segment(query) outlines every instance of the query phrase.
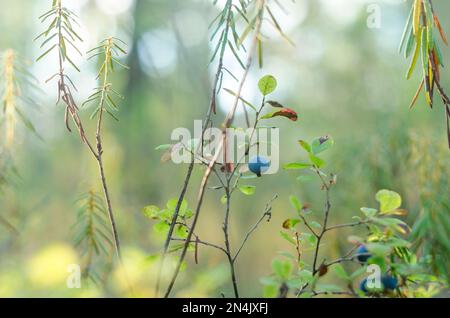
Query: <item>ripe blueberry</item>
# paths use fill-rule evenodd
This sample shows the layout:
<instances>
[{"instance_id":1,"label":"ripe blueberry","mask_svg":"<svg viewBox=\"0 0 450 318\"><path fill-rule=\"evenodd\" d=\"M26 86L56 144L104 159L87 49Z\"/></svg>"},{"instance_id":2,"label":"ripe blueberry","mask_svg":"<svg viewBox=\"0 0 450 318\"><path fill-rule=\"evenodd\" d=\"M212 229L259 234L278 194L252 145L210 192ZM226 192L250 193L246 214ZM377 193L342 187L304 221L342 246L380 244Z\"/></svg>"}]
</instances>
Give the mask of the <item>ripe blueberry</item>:
<instances>
[{"instance_id":1,"label":"ripe blueberry","mask_svg":"<svg viewBox=\"0 0 450 318\"><path fill-rule=\"evenodd\" d=\"M251 158L250 159L248 165L249 170L254 173L259 177L260 177L262 173L268 170L270 165L270 162L266 157L262 156L255 156Z\"/></svg>"},{"instance_id":2,"label":"ripe blueberry","mask_svg":"<svg viewBox=\"0 0 450 318\"><path fill-rule=\"evenodd\" d=\"M367 278L365 278L360 282L359 287L359 289L365 293L366 295L369 292L366 285L367 283Z\"/></svg>"},{"instance_id":3,"label":"ripe blueberry","mask_svg":"<svg viewBox=\"0 0 450 318\"><path fill-rule=\"evenodd\" d=\"M398 283L397 279L393 276L386 274L382 276L381 281L384 287L384 289L389 290L393 290L397 288L398 284Z\"/></svg>"},{"instance_id":4,"label":"ripe blueberry","mask_svg":"<svg viewBox=\"0 0 450 318\"><path fill-rule=\"evenodd\" d=\"M359 262L363 263L367 262L368 259L372 256L364 245L360 245L357 249L356 252L356 256Z\"/></svg>"}]
</instances>

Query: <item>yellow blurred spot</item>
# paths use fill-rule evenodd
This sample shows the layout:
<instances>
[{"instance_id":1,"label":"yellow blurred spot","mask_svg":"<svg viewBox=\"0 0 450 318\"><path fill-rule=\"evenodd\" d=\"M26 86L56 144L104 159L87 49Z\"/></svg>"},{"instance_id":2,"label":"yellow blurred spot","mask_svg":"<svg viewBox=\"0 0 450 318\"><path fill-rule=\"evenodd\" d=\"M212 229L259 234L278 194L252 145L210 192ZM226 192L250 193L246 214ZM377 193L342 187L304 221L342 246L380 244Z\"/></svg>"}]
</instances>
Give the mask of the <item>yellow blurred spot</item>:
<instances>
[{"instance_id":1,"label":"yellow blurred spot","mask_svg":"<svg viewBox=\"0 0 450 318\"><path fill-rule=\"evenodd\" d=\"M46 247L33 256L28 262L27 267L28 275L31 283L35 285L34 287L50 287L55 286L66 287L66 280L70 273L68 271L69 265L79 263L76 253L73 248L69 245L58 243Z\"/></svg>"}]
</instances>

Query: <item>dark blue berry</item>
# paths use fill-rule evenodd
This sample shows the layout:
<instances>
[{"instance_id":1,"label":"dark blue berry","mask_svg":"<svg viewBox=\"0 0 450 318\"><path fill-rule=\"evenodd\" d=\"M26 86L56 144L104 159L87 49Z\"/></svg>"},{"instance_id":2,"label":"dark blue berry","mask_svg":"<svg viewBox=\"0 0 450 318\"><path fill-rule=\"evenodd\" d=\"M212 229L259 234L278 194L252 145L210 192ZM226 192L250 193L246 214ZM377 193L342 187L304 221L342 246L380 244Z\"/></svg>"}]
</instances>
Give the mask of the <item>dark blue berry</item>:
<instances>
[{"instance_id":1,"label":"dark blue berry","mask_svg":"<svg viewBox=\"0 0 450 318\"><path fill-rule=\"evenodd\" d=\"M357 248L356 253L356 258L357 258L359 262L363 263L367 262L368 259L372 256L364 245L361 245Z\"/></svg>"},{"instance_id":2,"label":"dark blue berry","mask_svg":"<svg viewBox=\"0 0 450 318\"><path fill-rule=\"evenodd\" d=\"M270 162L266 157L262 156L255 156L251 158L250 159L248 165L249 170L254 173L259 177L260 177L262 173L268 170L270 165Z\"/></svg>"},{"instance_id":3,"label":"dark blue berry","mask_svg":"<svg viewBox=\"0 0 450 318\"><path fill-rule=\"evenodd\" d=\"M382 276L381 280L383 285L385 289L389 290L393 290L397 288L398 284L398 283L397 279L393 276L386 274Z\"/></svg>"},{"instance_id":4,"label":"dark blue berry","mask_svg":"<svg viewBox=\"0 0 450 318\"><path fill-rule=\"evenodd\" d=\"M366 295L368 292L368 290L366 285L367 283L367 278L365 278L360 282L359 287L359 289L365 293Z\"/></svg>"}]
</instances>

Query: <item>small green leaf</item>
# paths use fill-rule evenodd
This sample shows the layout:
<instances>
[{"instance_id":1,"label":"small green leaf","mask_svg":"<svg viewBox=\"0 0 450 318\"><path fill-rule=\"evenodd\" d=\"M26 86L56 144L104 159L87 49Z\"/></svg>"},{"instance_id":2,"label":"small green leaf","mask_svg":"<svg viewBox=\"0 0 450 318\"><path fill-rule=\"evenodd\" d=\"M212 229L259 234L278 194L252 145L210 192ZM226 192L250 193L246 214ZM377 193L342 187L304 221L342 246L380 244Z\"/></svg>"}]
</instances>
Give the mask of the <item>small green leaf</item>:
<instances>
[{"instance_id":1,"label":"small green leaf","mask_svg":"<svg viewBox=\"0 0 450 318\"><path fill-rule=\"evenodd\" d=\"M302 210L302 205L299 199L296 197L292 195L289 198L291 204L295 209L298 213L299 212Z\"/></svg>"},{"instance_id":2,"label":"small green leaf","mask_svg":"<svg viewBox=\"0 0 450 318\"><path fill-rule=\"evenodd\" d=\"M239 186L239 190L244 194L249 196L254 194L256 190L256 188L255 186L245 185L243 186Z\"/></svg>"},{"instance_id":3,"label":"small green leaf","mask_svg":"<svg viewBox=\"0 0 450 318\"><path fill-rule=\"evenodd\" d=\"M275 78L271 75L267 75L263 77L262 77L259 82L258 85L260 92L265 96L266 96L271 93L275 90L277 86L277 82Z\"/></svg>"},{"instance_id":4,"label":"small green leaf","mask_svg":"<svg viewBox=\"0 0 450 318\"><path fill-rule=\"evenodd\" d=\"M391 251L392 250L390 246L380 243L368 243L366 246L369 251L375 255L379 256L383 256L383 257L389 254Z\"/></svg>"},{"instance_id":5,"label":"small green leaf","mask_svg":"<svg viewBox=\"0 0 450 318\"><path fill-rule=\"evenodd\" d=\"M398 193L388 190L384 189L379 191L378 191L376 195L376 199L380 204L380 209L381 213L383 213L391 211L396 209L400 207L402 202L401 197Z\"/></svg>"},{"instance_id":6,"label":"small green leaf","mask_svg":"<svg viewBox=\"0 0 450 318\"><path fill-rule=\"evenodd\" d=\"M342 279L345 280L349 281L351 280L349 275L347 274L345 270L341 264L337 264L333 266L333 269L336 275Z\"/></svg>"},{"instance_id":7,"label":"small green leaf","mask_svg":"<svg viewBox=\"0 0 450 318\"><path fill-rule=\"evenodd\" d=\"M147 217L151 219L158 219L159 214L160 210L157 206L153 205L150 205L143 208L142 213Z\"/></svg>"},{"instance_id":8,"label":"small green leaf","mask_svg":"<svg viewBox=\"0 0 450 318\"><path fill-rule=\"evenodd\" d=\"M281 231L280 232L281 237L290 243L294 245L296 245L296 241L292 238L292 236L285 232Z\"/></svg>"},{"instance_id":9,"label":"small green leaf","mask_svg":"<svg viewBox=\"0 0 450 318\"><path fill-rule=\"evenodd\" d=\"M300 170L308 168L310 168L312 165L308 163L288 163L283 166L283 169L288 170Z\"/></svg>"},{"instance_id":10,"label":"small green leaf","mask_svg":"<svg viewBox=\"0 0 450 318\"><path fill-rule=\"evenodd\" d=\"M303 140L300 140L298 141L300 145L306 152L311 153L311 147L308 142L307 142Z\"/></svg>"},{"instance_id":11,"label":"small green leaf","mask_svg":"<svg viewBox=\"0 0 450 318\"><path fill-rule=\"evenodd\" d=\"M159 234L163 234L165 235L167 234L169 230L169 225L164 221L163 221L156 223L153 227L154 231Z\"/></svg>"},{"instance_id":12,"label":"small green leaf","mask_svg":"<svg viewBox=\"0 0 450 318\"><path fill-rule=\"evenodd\" d=\"M328 149L334 145L334 141L332 137L328 136L324 136L316 139L312 142L311 147L313 154L316 155Z\"/></svg>"},{"instance_id":13,"label":"small green leaf","mask_svg":"<svg viewBox=\"0 0 450 318\"><path fill-rule=\"evenodd\" d=\"M278 292L279 288L278 286L270 285L266 285L264 286L264 290L263 297L266 298L273 298L277 297Z\"/></svg>"},{"instance_id":14,"label":"small green leaf","mask_svg":"<svg viewBox=\"0 0 450 318\"><path fill-rule=\"evenodd\" d=\"M282 227L285 229L291 229L295 227L295 225L299 223L300 222L302 222L298 219L288 219L283 222Z\"/></svg>"},{"instance_id":15,"label":"small green leaf","mask_svg":"<svg viewBox=\"0 0 450 318\"><path fill-rule=\"evenodd\" d=\"M302 270L298 272L298 277L305 283L310 283L312 281L313 277L312 272L308 270Z\"/></svg>"},{"instance_id":16,"label":"small green leaf","mask_svg":"<svg viewBox=\"0 0 450 318\"><path fill-rule=\"evenodd\" d=\"M378 210L371 208L363 207L359 210L361 210L365 216L371 218L369 217L373 217L377 214Z\"/></svg>"},{"instance_id":17,"label":"small green leaf","mask_svg":"<svg viewBox=\"0 0 450 318\"><path fill-rule=\"evenodd\" d=\"M324 166L325 165L325 161L320 158L316 156L311 153L309 157L312 163L318 168L320 168Z\"/></svg>"}]
</instances>

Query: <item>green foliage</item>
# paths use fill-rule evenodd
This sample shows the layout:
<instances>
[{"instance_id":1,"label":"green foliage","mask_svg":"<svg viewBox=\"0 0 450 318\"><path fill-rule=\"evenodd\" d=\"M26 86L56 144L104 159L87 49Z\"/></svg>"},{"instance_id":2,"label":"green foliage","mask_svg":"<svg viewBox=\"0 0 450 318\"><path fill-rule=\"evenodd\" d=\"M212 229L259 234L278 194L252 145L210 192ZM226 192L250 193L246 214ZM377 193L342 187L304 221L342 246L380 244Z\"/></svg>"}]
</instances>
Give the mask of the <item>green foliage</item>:
<instances>
[{"instance_id":1,"label":"green foliage","mask_svg":"<svg viewBox=\"0 0 450 318\"><path fill-rule=\"evenodd\" d=\"M448 45L447 39L438 17L433 8L432 0L414 0L412 6L402 37L399 49L401 53L404 49L405 58L409 58L413 51L412 47L415 46L406 78L410 79L418 63L420 55L422 63L422 79L418 89L410 104L410 108L416 104L420 92L425 88L425 95L427 104L432 108L434 103L434 92L438 92L444 104L445 110L445 120L447 127L447 135L450 148L450 99L446 94L441 84L440 79L441 67L444 67L443 56L436 38L438 33L443 42Z\"/></svg>"},{"instance_id":2,"label":"green foliage","mask_svg":"<svg viewBox=\"0 0 450 318\"><path fill-rule=\"evenodd\" d=\"M450 207L448 197L448 190L450 187L450 181L448 177L450 170L450 161L448 157L448 150L445 146L438 143L429 143L428 136L417 136L415 135L411 137L412 149L410 155L411 168L415 170L415 177L413 181L416 185L416 190L414 193L414 204L417 208L418 214L413 216L415 221L410 236L413 243L413 249L422 255L429 263L429 267L433 274L444 280L448 283L450 279L450 274L448 270L448 266L450 259L450 234L448 229L450 228ZM435 160L435 158L448 158L445 160ZM425 153L422 149L428 149Z\"/></svg>"},{"instance_id":3,"label":"green foliage","mask_svg":"<svg viewBox=\"0 0 450 318\"><path fill-rule=\"evenodd\" d=\"M165 208L160 209L160 208L154 205L150 205L143 208L142 212L144 216L156 222L153 227L154 231L163 238L166 237L175 211L178 200L177 197L169 200L166 204ZM183 200L180 207L174 233L174 237L177 239L184 239L187 237L188 229L187 221L192 218L193 212L188 206L187 200ZM183 244L178 244L169 252L174 252L178 250Z\"/></svg>"},{"instance_id":4,"label":"green foliage","mask_svg":"<svg viewBox=\"0 0 450 318\"><path fill-rule=\"evenodd\" d=\"M316 155L329 149L334 143L332 137L321 137L310 143L300 140L300 145L309 155L309 165L292 163L285 166L287 170L300 169L311 169L319 178L322 190L326 191L326 199L324 215L321 223L314 221L319 217L308 208L305 208L297 197L291 195L290 202L295 211L295 217L285 220L282 225L281 236L296 252L280 252L287 260L276 259L272 264L272 275L261 279L265 297L287 297L291 294L296 297L312 297L322 295L344 295L356 297L365 296L355 281L371 269L370 265L377 265L383 275L387 273L400 284L393 290L385 288L369 290L368 295L380 297L430 297L446 286L445 282L430 273L428 257L418 258L411 248L412 244L407 236L411 229L406 223L393 215L406 216L406 211L400 208L402 202L399 194L390 190L379 190L375 197L379 204L379 208L361 208L362 215L353 216L355 222L335 225L328 224L331 207L329 192L336 183L336 176L320 170ZM318 258L325 234L329 232L347 228L363 227L367 229L366 238L352 236L348 238L354 245L346 255L331 261L325 258L319 262ZM369 255L362 260L355 251L358 246L364 246ZM329 273L333 273L342 283L338 285L327 284ZM314 251L311 260L304 256L307 251ZM352 269L351 263L360 263L361 268Z\"/></svg>"},{"instance_id":5,"label":"green foliage","mask_svg":"<svg viewBox=\"0 0 450 318\"><path fill-rule=\"evenodd\" d=\"M118 58L122 55L128 53L121 47L127 44L119 39L111 37L102 41L99 46L88 51L87 54L91 54L88 60L97 57L101 60L101 65L96 79L101 79L101 86L95 89L94 94L93 92L83 104L84 105L94 103L97 105L94 111L91 115L91 119L97 116L101 116L102 112L104 111L116 120L118 120L114 112L118 111L119 107L116 101L117 98L124 99L124 97L114 89L112 84L110 81L110 74L115 71L115 66L120 66L127 69L129 68L120 62Z\"/></svg>"},{"instance_id":6,"label":"green foliage","mask_svg":"<svg viewBox=\"0 0 450 318\"><path fill-rule=\"evenodd\" d=\"M260 79L258 83L258 87L261 93L265 96L269 95L270 93L274 92L277 87L277 82L275 78L271 75L266 75Z\"/></svg>"},{"instance_id":7,"label":"green foliage","mask_svg":"<svg viewBox=\"0 0 450 318\"><path fill-rule=\"evenodd\" d=\"M79 68L72 61L67 52L67 47L69 46L73 48L81 55L82 55L81 51L77 48L76 43L78 41L83 41L82 39L75 30L74 26L79 26L78 18L76 14L62 5L62 0L54 1L51 9L39 17L41 23L49 22L48 27L40 34L35 39L35 41L42 38L44 39L41 45L41 49L45 47L45 52L38 57L36 61L40 60L56 49L63 60L68 62L79 72L80 72Z\"/></svg>"},{"instance_id":8,"label":"green foliage","mask_svg":"<svg viewBox=\"0 0 450 318\"><path fill-rule=\"evenodd\" d=\"M81 196L78 202L80 206L77 215L76 223L74 225L74 244L80 251L80 255L84 260L83 277L91 279L95 284L102 284L102 279L97 270L101 263L105 264L110 262L111 251L113 247L113 243L111 239L111 232L108 226L108 215L104 205L103 199L93 191L89 192Z\"/></svg>"},{"instance_id":9,"label":"green foliage","mask_svg":"<svg viewBox=\"0 0 450 318\"><path fill-rule=\"evenodd\" d=\"M380 204L380 211L383 213L391 213L392 211L396 211L401 205L402 201L400 195L392 191L386 190L381 190L377 193L376 198L376 199Z\"/></svg>"}]
</instances>

